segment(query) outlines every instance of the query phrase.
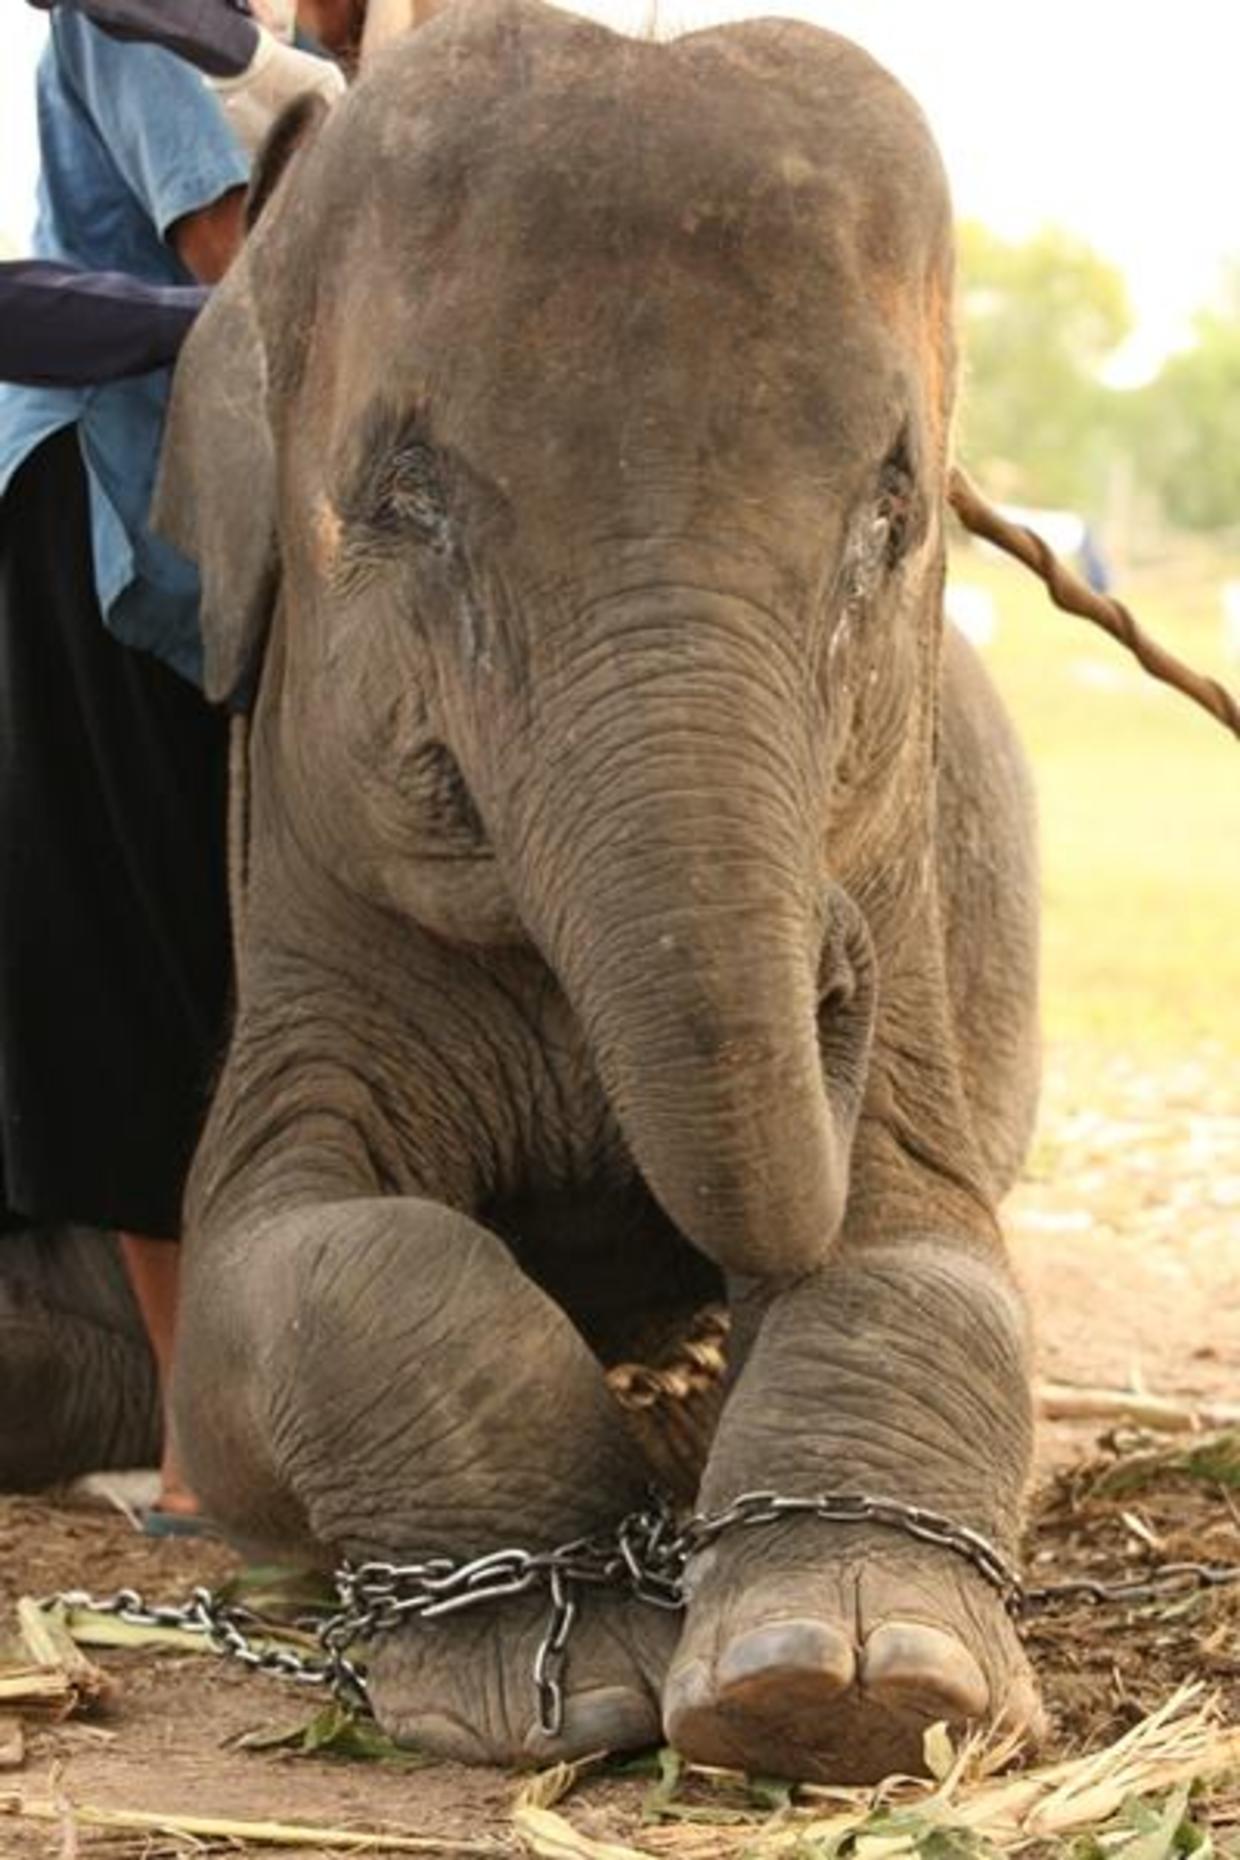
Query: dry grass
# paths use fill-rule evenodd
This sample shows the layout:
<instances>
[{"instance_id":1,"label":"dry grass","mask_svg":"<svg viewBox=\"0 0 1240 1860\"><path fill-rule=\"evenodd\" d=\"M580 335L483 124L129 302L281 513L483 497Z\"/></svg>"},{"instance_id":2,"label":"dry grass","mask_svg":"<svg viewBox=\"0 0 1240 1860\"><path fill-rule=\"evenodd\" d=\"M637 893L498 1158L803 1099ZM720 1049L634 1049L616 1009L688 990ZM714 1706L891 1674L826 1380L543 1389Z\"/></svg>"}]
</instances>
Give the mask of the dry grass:
<instances>
[{"instance_id":1,"label":"dry grass","mask_svg":"<svg viewBox=\"0 0 1240 1860\"><path fill-rule=\"evenodd\" d=\"M507 1860L513 1846L502 1838L453 1839L420 1835L413 1829L350 1829L303 1823L105 1808L74 1801L63 1794L36 1796L16 1791L0 1794L0 1817L124 1835L162 1836L178 1852L202 1851L204 1844L225 1843L234 1854L254 1847L313 1848L329 1853L459 1856L463 1860Z\"/></svg>"},{"instance_id":2,"label":"dry grass","mask_svg":"<svg viewBox=\"0 0 1240 1860\"><path fill-rule=\"evenodd\" d=\"M1101 1853L1125 1855L1127 1860L1158 1860L1191 1850L1189 1795L1240 1769L1240 1728L1222 1728L1200 1686L1188 1685L1112 1744L1096 1752L1010 1775L996 1774L1011 1760L1012 1749L975 1740L954 1751L941 1727L929 1736L939 1773L934 1781L892 1779L873 1791L852 1791L803 1786L791 1791L766 1815L755 1814L752 1784L740 1777L685 1767L648 1802L649 1825L633 1844L599 1841L548 1804L576 1780L561 1765L549 1790L540 1781L518 1794L513 1824L531 1852L544 1860L831 1860L899 1860L900 1856L948 1860L1036 1851L1045 1856L1079 1853L1078 1838L1086 1832Z\"/></svg>"}]
</instances>

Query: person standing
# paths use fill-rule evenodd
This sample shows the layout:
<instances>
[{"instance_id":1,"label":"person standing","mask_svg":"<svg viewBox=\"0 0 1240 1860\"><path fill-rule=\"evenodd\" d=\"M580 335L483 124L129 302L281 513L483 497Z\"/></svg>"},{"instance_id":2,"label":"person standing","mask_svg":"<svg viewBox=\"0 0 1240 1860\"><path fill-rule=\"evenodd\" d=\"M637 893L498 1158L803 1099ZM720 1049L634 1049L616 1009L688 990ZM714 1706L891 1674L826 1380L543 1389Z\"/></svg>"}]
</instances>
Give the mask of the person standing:
<instances>
[{"instance_id":1,"label":"person standing","mask_svg":"<svg viewBox=\"0 0 1240 1860\"><path fill-rule=\"evenodd\" d=\"M114 1230L163 1382L174 1346L180 1193L222 1043L230 967L224 864L226 724L200 697L197 576L146 524L170 380L166 364L239 245L248 155L282 105L307 88L332 99L345 87L336 67L281 43L234 0L67 0L54 16L38 79L42 171L35 259L0 268L0 374L27 384L0 394L0 1224L30 1240L72 1222ZM339 46L357 40L363 11L357 0L316 0L312 22ZM166 1433L158 1512L166 1527L195 1513ZM174 44L181 57L128 39Z\"/></svg>"},{"instance_id":2,"label":"person standing","mask_svg":"<svg viewBox=\"0 0 1240 1860\"><path fill-rule=\"evenodd\" d=\"M0 388L0 1182L8 1218L35 1225L77 1223L116 1230L160 1370L166 1373L174 1338L180 1194L223 1040L230 965L224 854L226 723L200 697L196 574L146 526L171 372L165 368L93 388ZM40 258L95 270L120 270L154 286L213 284L239 248L248 161L197 71L162 48L118 42L77 11L57 11L37 76L41 170L35 247ZM195 1510L167 1446L160 1505L172 1516Z\"/></svg>"},{"instance_id":3,"label":"person standing","mask_svg":"<svg viewBox=\"0 0 1240 1860\"><path fill-rule=\"evenodd\" d=\"M0 381L35 387L93 387L171 364L208 294L207 285L148 281L122 270L93 271L78 265L29 258L0 262ZM283 42L279 34L293 32L292 9L282 24L283 0L259 0L273 27L255 18L245 0L27 0L39 10L77 12L113 38L159 45L191 64L208 79L239 142L252 154L278 112L294 97L312 89L330 103L346 88L340 69L333 62ZM353 0L321 0L313 10L319 30L351 50L360 36L362 13Z\"/></svg>"}]
</instances>

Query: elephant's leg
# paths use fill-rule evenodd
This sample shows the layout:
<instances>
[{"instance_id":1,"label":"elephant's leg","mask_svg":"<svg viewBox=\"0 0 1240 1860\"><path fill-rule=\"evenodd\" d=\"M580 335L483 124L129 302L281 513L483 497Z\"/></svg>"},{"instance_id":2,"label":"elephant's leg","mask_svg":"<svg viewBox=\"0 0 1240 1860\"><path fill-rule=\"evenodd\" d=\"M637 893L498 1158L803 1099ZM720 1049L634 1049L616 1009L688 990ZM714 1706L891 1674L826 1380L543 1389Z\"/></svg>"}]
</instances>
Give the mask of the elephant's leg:
<instances>
[{"instance_id":1,"label":"elephant's leg","mask_svg":"<svg viewBox=\"0 0 1240 1860\"><path fill-rule=\"evenodd\" d=\"M674 1745L699 1762L858 1783L923 1767L922 1734L931 1723L998 1719L1033 1728L1039 1713L1033 1679L1000 1596L961 1556L886 1528L797 1520L729 1530L694 1561L687 1621L665 1694L665 1724ZM1024 1318L1000 1258L974 1247L913 1238L880 1246L842 1248L826 1268L772 1297L723 1420L701 1490L701 1507L710 1513L753 1488L800 1496L823 1492L870 1493L928 1507L980 1532L1012 1558L1031 1442Z\"/></svg>"},{"instance_id":2,"label":"elephant's leg","mask_svg":"<svg viewBox=\"0 0 1240 1860\"><path fill-rule=\"evenodd\" d=\"M938 774L936 851L945 935L945 974L965 1098L994 1198L1009 1192L1027 1153L1036 1117L1041 1065L1038 1017L1039 879L1032 783L1021 747L983 664L965 640L948 627L945 640L941 752Z\"/></svg>"},{"instance_id":3,"label":"elephant's leg","mask_svg":"<svg viewBox=\"0 0 1240 1860\"><path fill-rule=\"evenodd\" d=\"M160 1411L155 1367L112 1235L81 1229L9 1232L0 1239L0 1490L36 1490L92 1470L156 1464L160 1448Z\"/></svg>"},{"instance_id":4,"label":"elephant's leg","mask_svg":"<svg viewBox=\"0 0 1240 1860\"><path fill-rule=\"evenodd\" d=\"M329 1564L341 1556L409 1561L431 1553L470 1556L512 1546L543 1550L610 1526L642 1499L647 1473L607 1389L599 1365L558 1307L519 1271L503 1243L469 1218L429 1201L359 1200L304 1208L275 1220L228 1259L222 1246L194 1263L175 1399L188 1470L209 1511L243 1542L310 1545ZM528 1761L595 1748L640 1745L658 1736L660 1688L679 1627L675 1619L618 1598L587 1598L569 1647L563 1733L550 1741L539 1732L533 1670L549 1607L543 1592L434 1622L406 1624L371 1649L371 1694L379 1721L402 1740L465 1760Z\"/></svg>"}]
</instances>

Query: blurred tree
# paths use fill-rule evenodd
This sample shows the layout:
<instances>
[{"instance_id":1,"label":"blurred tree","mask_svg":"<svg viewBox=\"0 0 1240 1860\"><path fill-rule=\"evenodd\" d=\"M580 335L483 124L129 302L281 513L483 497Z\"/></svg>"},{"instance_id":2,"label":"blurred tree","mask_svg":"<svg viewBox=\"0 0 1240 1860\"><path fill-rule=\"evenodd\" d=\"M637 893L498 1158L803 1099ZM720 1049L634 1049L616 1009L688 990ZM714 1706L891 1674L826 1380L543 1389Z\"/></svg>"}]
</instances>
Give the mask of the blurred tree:
<instances>
[{"instance_id":1,"label":"blurred tree","mask_svg":"<svg viewBox=\"0 0 1240 1860\"><path fill-rule=\"evenodd\" d=\"M1240 267L1236 265L1218 310L1202 313L1195 322L1195 346L1169 358L1154 381L1135 397L1134 424L1143 476L1157 493L1170 521L1188 528L1210 530L1240 527Z\"/></svg>"},{"instance_id":2,"label":"blurred tree","mask_svg":"<svg viewBox=\"0 0 1240 1860\"><path fill-rule=\"evenodd\" d=\"M1008 243L977 222L964 222L958 229L958 270L964 365L958 450L964 463L984 479L990 491L1008 500L1037 505L1068 505L1089 514L1100 509L1118 440L1115 393L1101 383L1100 372L1130 331L1132 320L1123 275L1077 237L1050 226L1024 242Z\"/></svg>"}]
</instances>

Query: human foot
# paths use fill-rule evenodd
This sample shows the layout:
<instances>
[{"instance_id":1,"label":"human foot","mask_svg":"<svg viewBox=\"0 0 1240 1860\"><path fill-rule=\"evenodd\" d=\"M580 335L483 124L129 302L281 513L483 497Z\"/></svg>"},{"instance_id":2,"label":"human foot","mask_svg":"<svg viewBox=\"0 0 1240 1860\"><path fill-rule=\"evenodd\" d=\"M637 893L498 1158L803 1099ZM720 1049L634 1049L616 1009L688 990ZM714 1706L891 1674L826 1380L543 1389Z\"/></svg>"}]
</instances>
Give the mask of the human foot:
<instances>
[{"instance_id":1,"label":"human foot","mask_svg":"<svg viewBox=\"0 0 1240 1860\"><path fill-rule=\"evenodd\" d=\"M900 1540L887 1530L802 1520L750 1530L739 1528L702 1553L691 1572L690 1610L664 1693L664 1725L671 1744L694 1761L803 1779L847 1783L872 1783L894 1772L924 1772L924 1733L937 1720L953 1727L996 1722L1036 1743L1043 1725L1035 1681L1002 1599L963 1559L949 1550Z\"/></svg>"},{"instance_id":2,"label":"human foot","mask_svg":"<svg viewBox=\"0 0 1240 1860\"><path fill-rule=\"evenodd\" d=\"M198 1498L185 1481L175 1454L169 1450L164 1456L160 1468L160 1487L155 1507L160 1512L180 1517L194 1518L200 1515L201 1507Z\"/></svg>"}]
</instances>

